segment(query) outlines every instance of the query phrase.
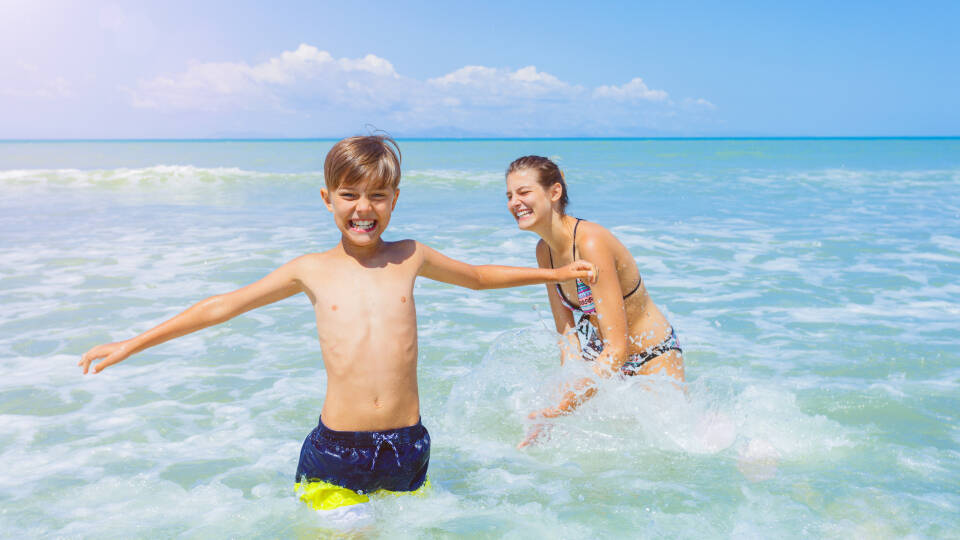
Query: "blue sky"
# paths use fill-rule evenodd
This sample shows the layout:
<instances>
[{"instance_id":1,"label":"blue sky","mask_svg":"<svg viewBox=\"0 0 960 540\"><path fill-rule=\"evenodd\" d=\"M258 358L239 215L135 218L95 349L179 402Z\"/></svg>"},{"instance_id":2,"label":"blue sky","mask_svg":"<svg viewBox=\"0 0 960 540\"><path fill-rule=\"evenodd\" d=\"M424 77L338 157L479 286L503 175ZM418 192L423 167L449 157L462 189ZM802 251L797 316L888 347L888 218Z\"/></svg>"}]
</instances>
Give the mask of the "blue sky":
<instances>
[{"instance_id":1,"label":"blue sky","mask_svg":"<svg viewBox=\"0 0 960 540\"><path fill-rule=\"evenodd\" d=\"M0 138L336 137L363 132L367 124L403 136L960 136L960 41L953 32L960 19L960 2L625 2L621 3L547 2L323 2L76 2L2 0L0 12Z\"/></svg>"}]
</instances>

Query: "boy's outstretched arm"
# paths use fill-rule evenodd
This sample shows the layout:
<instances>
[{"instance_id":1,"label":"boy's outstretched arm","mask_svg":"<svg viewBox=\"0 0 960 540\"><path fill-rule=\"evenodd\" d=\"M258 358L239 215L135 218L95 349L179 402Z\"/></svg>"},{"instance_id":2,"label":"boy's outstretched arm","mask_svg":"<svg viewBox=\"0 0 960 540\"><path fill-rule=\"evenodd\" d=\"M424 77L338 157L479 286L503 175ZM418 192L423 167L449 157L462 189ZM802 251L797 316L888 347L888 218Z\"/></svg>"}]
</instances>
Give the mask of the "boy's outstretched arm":
<instances>
[{"instance_id":1,"label":"boy's outstretched arm","mask_svg":"<svg viewBox=\"0 0 960 540\"><path fill-rule=\"evenodd\" d=\"M107 367L117 363L136 353L153 346L216 324L222 323L245 312L289 297L302 291L298 270L304 257L300 257L285 264L268 275L256 282L229 293L212 296L197 303L176 316L133 338L123 341L99 345L86 352L78 363L86 375L93 360L104 359L94 366L94 372L98 373Z\"/></svg>"},{"instance_id":2,"label":"boy's outstretched arm","mask_svg":"<svg viewBox=\"0 0 960 540\"><path fill-rule=\"evenodd\" d=\"M427 246L417 243L423 254L423 261L420 268L419 275L435 280L477 290L483 289L502 288L566 281L578 278L589 283L595 283L597 279L597 267L588 261L579 260L559 268L535 268L492 265L472 265L450 258Z\"/></svg>"}]
</instances>

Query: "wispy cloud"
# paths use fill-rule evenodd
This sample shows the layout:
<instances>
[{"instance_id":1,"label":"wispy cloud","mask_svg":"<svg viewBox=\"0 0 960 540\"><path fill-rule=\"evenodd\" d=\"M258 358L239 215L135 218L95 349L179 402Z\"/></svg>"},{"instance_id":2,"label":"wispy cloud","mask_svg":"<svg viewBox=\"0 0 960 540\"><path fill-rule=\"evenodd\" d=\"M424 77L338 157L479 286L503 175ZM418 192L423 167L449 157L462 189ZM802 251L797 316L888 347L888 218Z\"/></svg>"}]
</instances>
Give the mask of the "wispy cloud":
<instances>
[{"instance_id":1,"label":"wispy cloud","mask_svg":"<svg viewBox=\"0 0 960 540\"><path fill-rule=\"evenodd\" d=\"M588 129L628 128L642 126L663 128L663 119L681 116L690 104L701 104L703 108L716 108L703 98L685 98L678 107L665 90L652 88L638 76L621 85L602 85L591 89L562 80L531 65L514 70L470 64L438 77L421 80L399 74L389 60L370 54L360 58L339 58L304 43L295 50L287 51L256 65L243 62L192 62L184 72L141 80L134 88L124 88L135 107L165 110L191 110L217 112L242 111L265 111L318 116L333 111L341 115L346 111L402 123L408 129L457 128L502 131L512 126L523 133L546 126L555 133Z\"/></svg>"},{"instance_id":2,"label":"wispy cloud","mask_svg":"<svg viewBox=\"0 0 960 540\"><path fill-rule=\"evenodd\" d=\"M18 59L16 66L19 72L8 73L9 76L0 81L0 95L18 98L53 100L73 97L75 93L73 84L63 76L50 77L45 75L37 65Z\"/></svg>"},{"instance_id":3,"label":"wispy cloud","mask_svg":"<svg viewBox=\"0 0 960 540\"><path fill-rule=\"evenodd\" d=\"M683 101L683 105L689 108L698 108L710 110L714 110L717 108L714 104L707 100L702 98L685 98Z\"/></svg>"}]
</instances>

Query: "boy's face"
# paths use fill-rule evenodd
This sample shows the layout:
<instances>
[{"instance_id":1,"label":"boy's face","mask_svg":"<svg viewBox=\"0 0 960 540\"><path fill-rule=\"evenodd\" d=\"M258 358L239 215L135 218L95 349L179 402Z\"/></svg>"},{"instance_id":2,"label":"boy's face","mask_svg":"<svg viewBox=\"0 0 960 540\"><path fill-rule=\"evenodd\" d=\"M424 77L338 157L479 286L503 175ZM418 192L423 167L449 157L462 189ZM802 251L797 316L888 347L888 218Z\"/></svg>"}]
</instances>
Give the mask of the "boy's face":
<instances>
[{"instance_id":1,"label":"boy's face","mask_svg":"<svg viewBox=\"0 0 960 540\"><path fill-rule=\"evenodd\" d=\"M346 241L359 246L373 245L378 242L381 235L387 226L398 199L399 190L388 186L373 186L369 181L350 185L342 185L332 190L321 189L321 194L328 209L333 214L336 225Z\"/></svg>"}]
</instances>

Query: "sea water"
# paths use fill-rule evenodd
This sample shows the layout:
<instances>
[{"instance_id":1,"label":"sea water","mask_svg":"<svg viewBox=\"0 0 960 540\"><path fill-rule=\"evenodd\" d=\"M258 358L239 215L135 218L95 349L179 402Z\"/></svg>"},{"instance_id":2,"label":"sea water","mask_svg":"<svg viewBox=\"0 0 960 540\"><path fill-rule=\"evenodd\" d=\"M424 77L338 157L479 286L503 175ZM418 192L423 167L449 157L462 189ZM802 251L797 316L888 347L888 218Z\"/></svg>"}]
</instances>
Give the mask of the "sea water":
<instances>
[{"instance_id":1,"label":"sea water","mask_svg":"<svg viewBox=\"0 0 960 540\"><path fill-rule=\"evenodd\" d=\"M548 439L521 451L514 447L531 427L526 414L556 401L560 384L584 373L582 365L561 366L544 286L477 292L420 279L416 286L422 416L432 435L431 488L425 496L375 499L358 522L317 514L294 498L293 477L303 437L315 426L324 397L325 375L310 303L303 294L139 354L97 375L82 376L76 361L93 344L132 337L202 299L252 282L293 257L335 246L339 236L319 198L323 158L333 141L0 142L0 537L126 538L306 538L336 534L399 538L442 537L830 537L834 538L957 537L960 516L960 139L871 140L514 140L400 141L404 161L400 200L385 238L413 238L467 262L534 266L535 235L518 230L505 207L503 171L512 159L527 154L549 155L563 166L570 189L570 214L608 226L634 255L649 292L676 328L685 351L687 387L645 378L604 382L597 397L573 415L552 421Z\"/></svg>"}]
</instances>

